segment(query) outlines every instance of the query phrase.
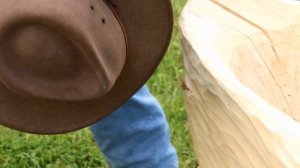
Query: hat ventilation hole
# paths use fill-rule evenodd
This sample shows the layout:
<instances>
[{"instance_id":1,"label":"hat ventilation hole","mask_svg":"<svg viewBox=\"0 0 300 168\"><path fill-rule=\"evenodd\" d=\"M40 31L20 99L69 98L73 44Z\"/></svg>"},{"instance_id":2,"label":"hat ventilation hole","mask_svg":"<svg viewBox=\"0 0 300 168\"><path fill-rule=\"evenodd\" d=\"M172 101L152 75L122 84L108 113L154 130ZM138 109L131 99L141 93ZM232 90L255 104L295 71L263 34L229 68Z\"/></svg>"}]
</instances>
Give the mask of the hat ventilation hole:
<instances>
[{"instance_id":1,"label":"hat ventilation hole","mask_svg":"<svg viewBox=\"0 0 300 168\"><path fill-rule=\"evenodd\" d=\"M92 5L91 4L90 9L93 11L95 11L95 7Z\"/></svg>"}]
</instances>

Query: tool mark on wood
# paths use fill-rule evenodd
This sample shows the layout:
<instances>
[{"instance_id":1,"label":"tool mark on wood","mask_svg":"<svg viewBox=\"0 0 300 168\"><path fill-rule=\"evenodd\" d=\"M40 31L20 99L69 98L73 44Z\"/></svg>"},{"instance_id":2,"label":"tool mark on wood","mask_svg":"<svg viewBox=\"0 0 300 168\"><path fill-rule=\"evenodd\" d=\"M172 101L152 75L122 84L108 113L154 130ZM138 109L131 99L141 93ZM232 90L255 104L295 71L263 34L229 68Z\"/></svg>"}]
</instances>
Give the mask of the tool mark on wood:
<instances>
[{"instance_id":1,"label":"tool mark on wood","mask_svg":"<svg viewBox=\"0 0 300 168\"><path fill-rule=\"evenodd\" d=\"M290 115L291 116L293 117L291 118L295 118L295 116L294 116L291 108L284 91L282 87L279 83L272 71L270 67L268 65L266 61L263 57L261 53L260 53L258 48L256 46L254 41L246 34L232 27L228 27L234 30L235 31L236 31L246 37L253 46L255 50L261 59L263 63L267 69L272 78L278 87L283 97L285 102L287 105Z\"/></svg>"},{"instance_id":2,"label":"tool mark on wood","mask_svg":"<svg viewBox=\"0 0 300 168\"><path fill-rule=\"evenodd\" d=\"M209 0L213 3L222 8L230 13L246 22L251 25L255 27L264 33L267 39L268 39L271 44L271 46L272 50L275 55L276 58L279 63L280 61L279 57L274 47L274 43L268 32L263 28L257 24L243 16L239 14L235 11L224 5L220 3L216 0Z\"/></svg>"}]
</instances>

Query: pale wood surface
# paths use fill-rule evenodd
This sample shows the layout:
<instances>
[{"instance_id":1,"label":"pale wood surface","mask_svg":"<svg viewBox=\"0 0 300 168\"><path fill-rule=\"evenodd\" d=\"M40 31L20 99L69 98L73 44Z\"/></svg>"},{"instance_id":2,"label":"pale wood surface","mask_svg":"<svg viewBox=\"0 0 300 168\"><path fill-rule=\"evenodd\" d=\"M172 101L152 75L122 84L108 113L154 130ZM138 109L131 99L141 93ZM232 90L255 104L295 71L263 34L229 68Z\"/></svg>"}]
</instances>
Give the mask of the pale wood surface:
<instances>
[{"instance_id":1,"label":"pale wood surface","mask_svg":"<svg viewBox=\"0 0 300 168\"><path fill-rule=\"evenodd\" d=\"M184 52L186 105L189 116L189 122L192 133L195 150L201 167L206 168L221 168L225 167L232 168L281 168L285 167L289 168L300 167L300 38L300 3L293 1L261 0L190 0L182 13L180 21L180 27Z\"/></svg>"}]
</instances>

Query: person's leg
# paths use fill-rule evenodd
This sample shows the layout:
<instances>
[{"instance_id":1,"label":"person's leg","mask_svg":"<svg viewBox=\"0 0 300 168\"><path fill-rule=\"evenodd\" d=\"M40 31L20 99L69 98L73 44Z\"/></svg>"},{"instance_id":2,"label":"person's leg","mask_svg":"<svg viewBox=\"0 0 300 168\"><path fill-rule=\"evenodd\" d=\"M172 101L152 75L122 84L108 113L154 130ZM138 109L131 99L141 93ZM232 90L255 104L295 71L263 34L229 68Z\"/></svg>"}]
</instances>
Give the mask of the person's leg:
<instances>
[{"instance_id":1,"label":"person's leg","mask_svg":"<svg viewBox=\"0 0 300 168\"><path fill-rule=\"evenodd\" d=\"M178 168L178 160L176 151L170 142L168 124L163 111L159 103L151 94L145 86L144 86L120 108L109 116L91 126L91 130L96 141L111 167L112 168Z\"/></svg>"}]
</instances>

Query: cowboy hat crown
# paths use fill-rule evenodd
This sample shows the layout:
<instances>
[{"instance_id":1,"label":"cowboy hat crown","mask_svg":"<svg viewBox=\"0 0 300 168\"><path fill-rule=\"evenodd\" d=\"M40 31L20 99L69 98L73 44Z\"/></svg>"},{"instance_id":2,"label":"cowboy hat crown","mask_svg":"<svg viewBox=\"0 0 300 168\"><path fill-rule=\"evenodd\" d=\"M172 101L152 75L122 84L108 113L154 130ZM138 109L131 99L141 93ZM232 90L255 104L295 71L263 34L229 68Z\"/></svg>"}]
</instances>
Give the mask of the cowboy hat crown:
<instances>
[{"instance_id":1,"label":"cowboy hat crown","mask_svg":"<svg viewBox=\"0 0 300 168\"><path fill-rule=\"evenodd\" d=\"M91 124L108 115L123 103L143 85L151 75L161 60L169 44L172 32L173 20L170 0L118 0L112 1L96 0L0 0L0 88L0 123L11 128L31 133L48 134L64 133L82 128Z\"/></svg>"}]
</instances>

